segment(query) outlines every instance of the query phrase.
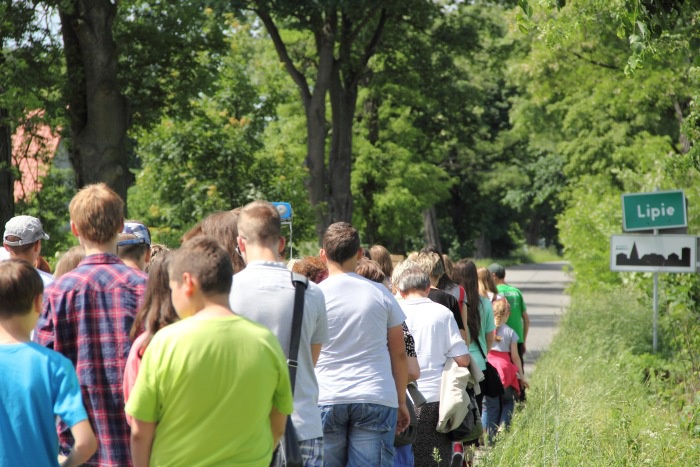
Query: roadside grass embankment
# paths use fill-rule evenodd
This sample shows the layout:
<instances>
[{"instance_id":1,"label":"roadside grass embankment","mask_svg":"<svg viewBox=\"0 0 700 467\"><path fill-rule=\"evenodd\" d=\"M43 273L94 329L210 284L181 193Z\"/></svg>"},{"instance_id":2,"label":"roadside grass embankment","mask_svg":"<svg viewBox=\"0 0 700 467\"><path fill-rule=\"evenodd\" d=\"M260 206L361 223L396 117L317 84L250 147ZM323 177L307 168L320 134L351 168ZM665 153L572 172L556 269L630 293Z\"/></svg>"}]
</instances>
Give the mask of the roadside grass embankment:
<instances>
[{"instance_id":1,"label":"roadside grass embankment","mask_svg":"<svg viewBox=\"0 0 700 467\"><path fill-rule=\"evenodd\" d=\"M651 306L632 293L624 291L604 293L578 290L572 298L571 306L562 319L559 331L547 352L538 360L536 370L530 381L527 404L517 410L510 431L502 435L479 464L489 466L662 466L677 465L681 466L700 465L700 439L696 429L681 409L687 380L696 376L679 374L673 362L651 354Z\"/></svg>"}]
</instances>

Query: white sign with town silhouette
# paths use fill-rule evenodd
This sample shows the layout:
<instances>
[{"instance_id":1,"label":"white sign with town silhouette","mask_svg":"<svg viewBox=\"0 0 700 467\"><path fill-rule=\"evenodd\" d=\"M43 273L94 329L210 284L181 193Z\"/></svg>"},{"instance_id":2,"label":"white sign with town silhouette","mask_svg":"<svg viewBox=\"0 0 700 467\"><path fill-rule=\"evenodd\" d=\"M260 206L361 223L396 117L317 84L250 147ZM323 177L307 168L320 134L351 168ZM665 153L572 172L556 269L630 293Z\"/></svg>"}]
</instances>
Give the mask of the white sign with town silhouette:
<instances>
[{"instance_id":1,"label":"white sign with town silhouette","mask_svg":"<svg viewBox=\"0 0 700 467\"><path fill-rule=\"evenodd\" d=\"M697 272L697 237L690 235L612 235L611 240L611 271L628 272L671 272L680 273Z\"/></svg>"}]
</instances>

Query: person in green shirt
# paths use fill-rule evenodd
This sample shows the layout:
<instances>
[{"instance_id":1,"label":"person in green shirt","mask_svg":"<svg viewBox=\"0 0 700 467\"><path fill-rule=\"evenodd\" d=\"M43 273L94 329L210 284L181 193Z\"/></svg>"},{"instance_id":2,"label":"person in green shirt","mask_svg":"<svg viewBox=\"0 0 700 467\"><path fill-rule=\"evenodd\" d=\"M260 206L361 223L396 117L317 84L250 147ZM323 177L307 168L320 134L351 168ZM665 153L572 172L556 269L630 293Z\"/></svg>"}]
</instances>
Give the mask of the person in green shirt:
<instances>
[{"instance_id":1,"label":"person in green shirt","mask_svg":"<svg viewBox=\"0 0 700 467\"><path fill-rule=\"evenodd\" d=\"M143 357L140 370L125 410L133 419L131 427L131 453L134 467L153 465L191 465L263 467L269 466L274 449L284 432L287 416L294 410L287 363L278 340L267 328L234 314L228 306L233 270L230 257L213 238L204 236L186 241L171 257L168 268L173 306L182 320L162 329L154 336Z\"/></svg>"},{"instance_id":2,"label":"person in green shirt","mask_svg":"<svg viewBox=\"0 0 700 467\"><path fill-rule=\"evenodd\" d=\"M524 355L526 352L526 341L529 329L530 322L525 303L521 291L517 288L510 285L505 282L506 271L504 267L497 263L493 263L487 268L493 277L499 294L504 296L510 305L510 316L506 324L514 330L520 338L517 345L519 355L524 369ZM520 400L525 401L525 392L522 390Z\"/></svg>"}]
</instances>

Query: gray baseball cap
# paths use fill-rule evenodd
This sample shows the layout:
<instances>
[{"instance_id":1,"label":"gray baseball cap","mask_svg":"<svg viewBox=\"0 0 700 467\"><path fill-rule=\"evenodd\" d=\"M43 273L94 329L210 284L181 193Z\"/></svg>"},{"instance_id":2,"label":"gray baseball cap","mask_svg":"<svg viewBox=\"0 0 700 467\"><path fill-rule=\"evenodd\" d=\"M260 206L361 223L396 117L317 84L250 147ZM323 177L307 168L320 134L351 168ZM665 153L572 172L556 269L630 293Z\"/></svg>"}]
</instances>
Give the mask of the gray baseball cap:
<instances>
[{"instance_id":1,"label":"gray baseball cap","mask_svg":"<svg viewBox=\"0 0 700 467\"><path fill-rule=\"evenodd\" d=\"M49 236L44 231L39 219L31 216L21 215L23 216L17 216L11 219L6 223L3 238L4 243L10 246L18 246L31 244L39 240L48 240ZM18 237L20 240L9 241L8 236Z\"/></svg>"}]
</instances>

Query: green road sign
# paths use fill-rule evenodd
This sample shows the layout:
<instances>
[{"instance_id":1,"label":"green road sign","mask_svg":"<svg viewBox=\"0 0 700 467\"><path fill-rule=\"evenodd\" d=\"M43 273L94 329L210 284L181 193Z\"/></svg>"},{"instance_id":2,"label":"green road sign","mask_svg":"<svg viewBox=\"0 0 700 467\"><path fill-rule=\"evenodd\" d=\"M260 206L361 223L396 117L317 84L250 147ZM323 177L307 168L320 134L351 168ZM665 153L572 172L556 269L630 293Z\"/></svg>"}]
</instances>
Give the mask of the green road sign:
<instances>
[{"instance_id":1,"label":"green road sign","mask_svg":"<svg viewBox=\"0 0 700 467\"><path fill-rule=\"evenodd\" d=\"M635 231L657 229L666 229L687 227L686 204L685 197L682 190L663 191L644 193L622 194L623 208L623 231Z\"/></svg>"}]
</instances>

